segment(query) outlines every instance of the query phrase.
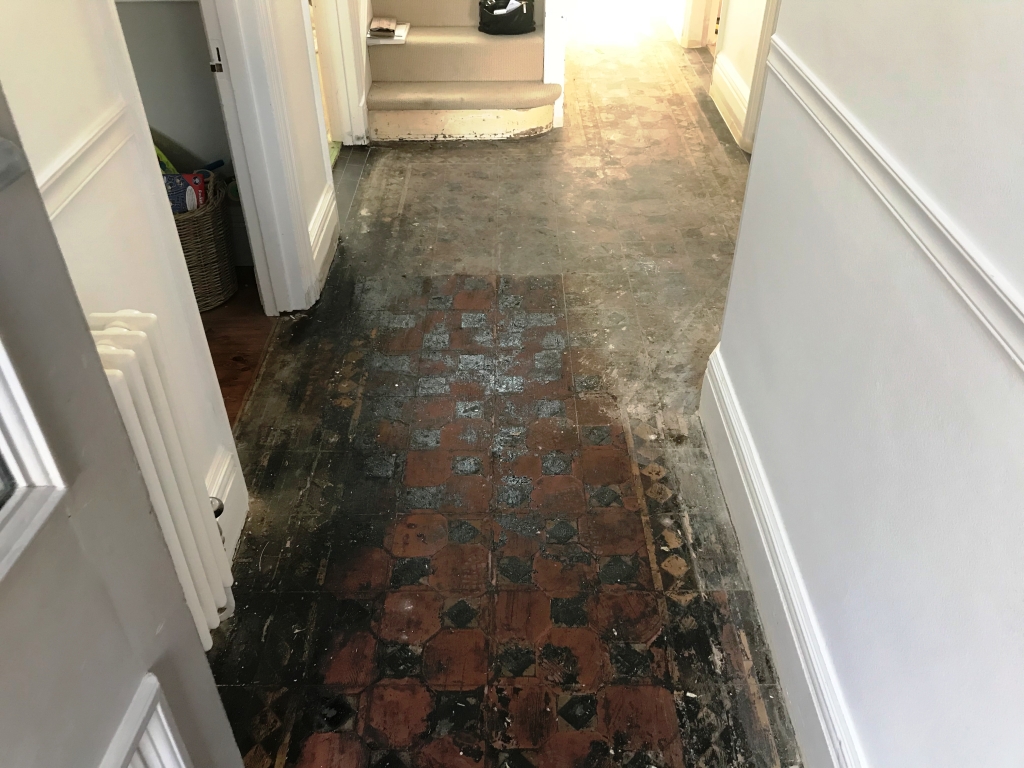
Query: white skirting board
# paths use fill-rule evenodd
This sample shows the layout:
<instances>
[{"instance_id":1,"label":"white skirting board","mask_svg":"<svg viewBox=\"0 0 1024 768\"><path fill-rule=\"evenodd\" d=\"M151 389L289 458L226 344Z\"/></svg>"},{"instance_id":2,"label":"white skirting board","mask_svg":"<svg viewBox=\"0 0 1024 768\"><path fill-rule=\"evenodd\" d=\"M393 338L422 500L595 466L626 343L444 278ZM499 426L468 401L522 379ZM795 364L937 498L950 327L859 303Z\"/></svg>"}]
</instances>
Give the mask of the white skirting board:
<instances>
[{"instance_id":1,"label":"white skirting board","mask_svg":"<svg viewBox=\"0 0 1024 768\"><path fill-rule=\"evenodd\" d=\"M709 93L738 145L747 152L752 151L752 140L745 136L746 119L750 94L750 87L746 85L728 57L723 53L716 58Z\"/></svg>"},{"instance_id":2,"label":"white skirting board","mask_svg":"<svg viewBox=\"0 0 1024 768\"><path fill-rule=\"evenodd\" d=\"M316 284L318 293L323 286L337 248L337 244L340 233L340 221L334 185L331 183L325 186L315 212L309 225L310 242L313 253L313 261L317 274Z\"/></svg>"},{"instance_id":3,"label":"white skirting board","mask_svg":"<svg viewBox=\"0 0 1024 768\"><path fill-rule=\"evenodd\" d=\"M866 764L802 578L766 474L727 371L719 346L714 349L704 378L699 413L723 492L736 530L757 603L806 766L818 768L866 768Z\"/></svg>"},{"instance_id":4,"label":"white skirting board","mask_svg":"<svg viewBox=\"0 0 1024 768\"><path fill-rule=\"evenodd\" d=\"M210 498L220 499L225 507L218 520L225 550L230 556L234 552L247 516L249 501L238 457L235 453L219 447L206 478L206 484Z\"/></svg>"}]
</instances>

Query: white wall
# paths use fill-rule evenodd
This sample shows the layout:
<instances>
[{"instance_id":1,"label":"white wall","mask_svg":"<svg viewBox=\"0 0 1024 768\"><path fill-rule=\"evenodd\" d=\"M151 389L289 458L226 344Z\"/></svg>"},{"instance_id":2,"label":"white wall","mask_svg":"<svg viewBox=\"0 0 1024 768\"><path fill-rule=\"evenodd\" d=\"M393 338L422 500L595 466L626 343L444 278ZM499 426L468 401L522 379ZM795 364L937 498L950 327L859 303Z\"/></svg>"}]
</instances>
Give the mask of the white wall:
<instances>
[{"instance_id":1,"label":"white wall","mask_svg":"<svg viewBox=\"0 0 1024 768\"><path fill-rule=\"evenodd\" d=\"M1023 752L1024 524L1020 501L1024 496L1024 306L1016 299L1024 285L1022 206L1024 99L1017 76L1024 71L1024 7L1006 2L987 3L984 24L964 3L876 0L849 5L785 0L776 37L786 49L775 50L754 152L722 335L700 408L741 540L807 764L889 767L1019 766ZM895 17L902 20L894 35L878 35Z\"/></svg>"},{"instance_id":2,"label":"white wall","mask_svg":"<svg viewBox=\"0 0 1024 768\"><path fill-rule=\"evenodd\" d=\"M229 171L232 164L229 144L214 74L210 68L210 57L199 2L120 2L116 5L149 124L198 157L203 164L224 159ZM194 169L179 168L183 173Z\"/></svg>"}]
</instances>

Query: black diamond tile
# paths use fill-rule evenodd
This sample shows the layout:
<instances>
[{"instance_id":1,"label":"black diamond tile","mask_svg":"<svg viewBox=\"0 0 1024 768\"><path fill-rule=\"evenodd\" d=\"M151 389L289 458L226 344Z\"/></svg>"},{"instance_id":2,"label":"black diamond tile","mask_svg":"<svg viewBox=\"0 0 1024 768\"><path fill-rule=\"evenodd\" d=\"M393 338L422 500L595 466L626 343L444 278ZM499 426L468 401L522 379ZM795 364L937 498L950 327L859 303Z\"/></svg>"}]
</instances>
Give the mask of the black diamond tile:
<instances>
[{"instance_id":1,"label":"black diamond tile","mask_svg":"<svg viewBox=\"0 0 1024 768\"><path fill-rule=\"evenodd\" d=\"M540 400L535 403L535 413L538 418L553 418L566 416L566 410L564 402L557 400Z\"/></svg>"},{"instance_id":2,"label":"black diamond tile","mask_svg":"<svg viewBox=\"0 0 1024 768\"><path fill-rule=\"evenodd\" d=\"M608 445L611 441L611 426L588 426L582 428L582 434L585 441L591 445Z\"/></svg>"},{"instance_id":3,"label":"black diamond tile","mask_svg":"<svg viewBox=\"0 0 1024 768\"><path fill-rule=\"evenodd\" d=\"M309 729L316 732L335 732L353 729L358 709L358 697L348 696L332 688L311 686L305 691L303 707L300 714L308 725Z\"/></svg>"},{"instance_id":4,"label":"black diamond tile","mask_svg":"<svg viewBox=\"0 0 1024 768\"><path fill-rule=\"evenodd\" d=\"M395 471L396 459L395 455L368 456L365 465L365 472L368 477L385 478L389 478L393 476Z\"/></svg>"},{"instance_id":5,"label":"black diamond tile","mask_svg":"<svg viewBox=\"0 0 1024 768\"><path fill-rule=\"evenodd\" d=\"M392 571L390 586L396 588L417 584L430 574L430 559L426 557L417 557L413 558L401 558L396 561Z\"/></svg>"},{"instance_id":6,"label":"black diamond tile","mask_svg":"<svg viewBox=\"0 0 1024 768\"><path fill-rule=\"evenodd\" d=\"M498 565L498 572L510 582L518 584L531 584L533 569L532 561L523 558L513 557L500 558Z\"/></svg>"},{"instance_id":7,"label":"black diamond tile","mask_svg":"<svg viewBox=\"0 0 1024 768\"><path fill-rule=\"evenodd\" d=\"M588 726L596 716L597 710L597 700L595 695L580 694L572 696L558 709L558 715L576 730L580 730Z\"/></svg>"},{"instance_id":8,"label":"black diamond tile","mask_svg":"<svg viewBox=\"0 0 1024 768\"><path fill-rule=\"evenodd\" d=\"M372 768L410 768L410 762L404 756L397 752L393 751L389 751L375 756L371 763Z\"/></svg>"},{"instance_id":9,"label":"black diamond tile","mask_svg":"<svg viewBox=\"0 0 1024 768\"><path fill-rule=\"evenodd\" d=\"M413 450L431 450L440 447L440 429L413 429L410 440L410 448Z\"/></svg>"},{"instance_id":10,"label":"black diamond tile","mask_svg":"<svg viewBox=\"0 0 1024 768\"><path fill-rule=\"evenodd\" d=\"M416 487L406 489L405 494L405 505L411 509L435 509L439 507L442 499L444 489L441 487Z\"/></svg>"},{"instance_id":11,"label":"black diamond tile","mask_svg":"<svg viewBox=\"0 0 1024 768\"><path fill-rule=\"evenodd\" d=\"M439 691L435 693L435 706L428 719L430 735L434 738L439 738L453 734L478 734L481 728L482 716L482 693L478 691L459 691L455 692Z\"/></svg>"},{"instance_id":12,"label":"black diamond tile","mask_svg":"<svg viewBox=\"0 0 1024 768\"><path fill-rule=\"evenodd\" d=\"M621 497L618 491L608 486L599 487L591 491L590 496L591 506L604 507L616 506L621 505Z\"/></svg>"},{"instance_id":13,"label":"black diamond tile","mask_svg":"<svg viewBox=\"0 0 1024 768\"><path fill-rule=\"evenodd\" d=\"M578 533L575 527L566 520L561 519L554 522L547 530L547 541L551 543L560 544L565 544L572 540Z\"/></svg>"},{"instance_id":14,"label":"black diamond tile","mask_svg":"<svg viewBox=\"0 0 1024 768\"><path fill-rule=\"evenodd\" d=\"M450 541L457 543L464 544L469 543L479 536L480 532L476 527L469 522L464 520L454 520L449 525L448 537Z\"/></svg>"},{"instance_id":15,"label":"black diamond tile","mask_svg":"<svg viewBox=\"0 0 1024 768\"><path fill-rule=\"evenodd\" d=\"M478 401L458 401L455 407L455 418L478 419L483 417L484 413L484 407L482 402Z\"/></svg>"},{"instance_id":16,"label":"black diamond tile","mask_svg":"<svg viewBox=\"0 0 1024 768\"><path fill-rule=\"evenodd\" d=\"M586 595L581 594L570 598L560 598L556 597L551 599L550 615L553 622L558 625L568 627L585 627L589 621L586 606Z\"/></svg>"},{"instance_id":17,"label":"black diamond tile","mask_svg":"<svg viewBox=\"0 0 1024 768\"><path fill-rule=\"evenodd\" d=\"M452 625L458 628L465 628L471 625L478 615L478 611L465 600L459 600L446 611L444 615Z\"/></svg>"},{"instance_id":18,"label":"black diamond tile","mask_svg":"<svg viewBox=\"0 0 1024 768\"><path fill-rule=\"evenodd\" d=\"M536 768L536 763L527 756L529 753L519 750L500 754L498 764L499 768Z\"/></svg>"},{"instance_id":19,"label":"black diamond tile","mask_svg":"<svg viewBox=\"0 0 1024 768\"><path fill-rule=\"evenodd\" d=\"M613 556L609 558L602 565L599 572L599 580L605 584L622 584L635 583L639 572L639 561L637 556Z\"/></svg>"},{"instance_id":20,"label":"black diamond tile","mask_svg":"<svg viewBox=\"0 0 1024 768\"><path fill-rule=\"evenodd\" d=\"M420 648L400 643L383 643L378 646L377 663L382 676L390 678L403 678L418 675L421 669L422 652Z\"/></svg>"},{"instance_id":21,"label":"black diamond tile","mask_svg":"<svg viewBox=\"0 0 1024 768\"><path fill-rule=\"evenodd\" d=\"M565 475L571 473L572 463L572 456L561 452L551 452L542 457L541 463L543 475Z\"/></svg>"},{"instance_id":22,"label":"black diamond tile","mask_svg":"<svg viewBox=\"0 0 1024 768\"><path fill-rule=\"evenodd\" d=\"M536 663L535 654L533 648L517 645L508 645L501 649L495 658L499 669L500 675L504 677L520 677L526 675Z\"/></svg>"},{"instance_id":23,"label":"black diamond tile","mask_svg":"<svg viewBox=\"0 0 1024 768\"><path fill-rule=\"evenodd\" d=\"M481 474L483 466L481 459L478 457L470 457L460 456L454 458L452 462L452 470L455 475L468 475Z\"/></svg>"},{"instance_id":24,"label":"black diamond tile","mask_svg":"<svg viewBox=\"0 0 1024 768\"><path fill-rule=\"evenodd\" d=\"M617 677L624 678L641 678L650 676L653 659L653 655L647 646L627 643L609 643L609 653L611 662Z\"/></svg>"}]
</instances>

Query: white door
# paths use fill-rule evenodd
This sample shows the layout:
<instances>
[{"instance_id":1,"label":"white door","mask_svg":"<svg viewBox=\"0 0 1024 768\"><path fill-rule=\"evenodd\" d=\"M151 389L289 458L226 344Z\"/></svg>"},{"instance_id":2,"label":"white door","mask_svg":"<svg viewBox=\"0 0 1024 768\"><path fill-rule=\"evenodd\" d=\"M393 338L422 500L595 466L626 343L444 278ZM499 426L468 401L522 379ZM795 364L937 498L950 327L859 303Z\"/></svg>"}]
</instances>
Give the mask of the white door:
<instances>
[{"instance_id":1,"label":"white door","mask_svg":"<svg viewBox=\"0 0 1024 768\"><path fill-rule=\"evenodd\" d=\"M0 0L0 81L59 242L79 300L86 314L135 310L156 315L160 345L170 377L168 396L181 430L180 439L197 489L224 501L223 527L228 552L232 552L248 509L248 497L201 321L157 164L144 111L113 0L38 0L30 3Z\"/></svg>"},{"instance_id":2,"label":"white door","mask_svg":"<svg viewBox=\"0 0 1024 768\"><path fill-rule=\"evenodd\" d=\"M0 466L0 764L25 768L121 768L139 766L240 768L242 763L134 455L91 338L48 213L21 152L14 122L0 91ZM79 109L92 105L101 92L84 93ZM54 125L46 138L58 137L68 126Z\"/></svg>"}]
</instances>

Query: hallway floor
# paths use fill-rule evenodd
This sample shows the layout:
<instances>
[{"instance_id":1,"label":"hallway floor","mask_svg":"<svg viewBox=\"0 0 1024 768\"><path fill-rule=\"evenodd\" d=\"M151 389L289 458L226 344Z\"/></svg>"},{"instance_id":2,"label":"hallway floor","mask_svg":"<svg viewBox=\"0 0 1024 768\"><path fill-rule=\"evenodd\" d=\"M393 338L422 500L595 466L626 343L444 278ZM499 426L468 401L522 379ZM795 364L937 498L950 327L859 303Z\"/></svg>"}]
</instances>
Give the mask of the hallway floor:
<instances>
[{"instance_id":1,"label":"hallway floor","mask_svg":"<svg viewBox=\"0 0 1024 768\"><path fill-rule=\"evenodd\" d=\"M710 59L664 40L646 39L631 47L581 46L569 50L565 129L546 136L508 143L397 145L370 149L343 233L343 245L319 305L278 322L262 371L235 430L253 502L235 563L237 612L217 634L210 661L247 767L554 768L620 766L795 766L800 762L733 533L695 411L706 360L717 342L747 166L706 95Z\"/></svg>"}]
</instances>

